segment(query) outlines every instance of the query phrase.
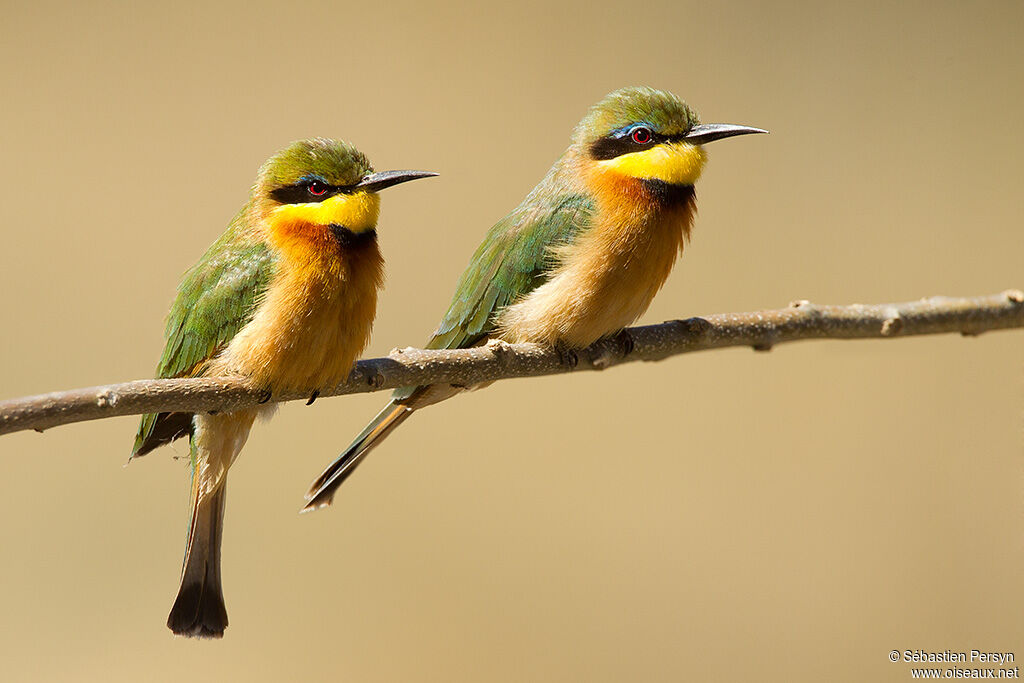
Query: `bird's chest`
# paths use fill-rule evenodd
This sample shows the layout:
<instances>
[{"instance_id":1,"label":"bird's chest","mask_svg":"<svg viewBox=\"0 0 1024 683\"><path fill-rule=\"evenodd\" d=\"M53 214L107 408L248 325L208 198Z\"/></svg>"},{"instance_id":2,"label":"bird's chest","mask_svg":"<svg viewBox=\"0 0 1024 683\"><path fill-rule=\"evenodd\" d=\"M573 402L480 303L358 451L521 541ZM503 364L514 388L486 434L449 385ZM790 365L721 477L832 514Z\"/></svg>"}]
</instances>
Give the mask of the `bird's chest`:
<instances>
[{"instance_id":1,"label":"bird's chest","mask_svg":"<svg viewBox=\"0 0 1024 683\"><path fill-rule=\"evenodd\" d=\"M577 347L586 346L631 324L645 311L667 278L682 247L690 226L692 211L667 211L647 217L611 216L598 223L573 245L560 251L560 262L546 283L503 312L499 318L502 337L510 341L531 341L543 343L562 343Z\"/></svg>"},{"instance_id":2,"label":"bird's chest","mask_svg":"<svg viewBox=\"0 0 1024 683\"><path fill-rule=\"evenodd\" d=\"M286 254L252 320L230 343L223 356L229 370L249 376L254 381L275 391L286 390L311 391L335 385L346 378L354 361L368 342L376 305L377 292L382 281L382 261L375 241L359 248L323 253L306 254L299 258Z\"/></svg>"}]
</instances>

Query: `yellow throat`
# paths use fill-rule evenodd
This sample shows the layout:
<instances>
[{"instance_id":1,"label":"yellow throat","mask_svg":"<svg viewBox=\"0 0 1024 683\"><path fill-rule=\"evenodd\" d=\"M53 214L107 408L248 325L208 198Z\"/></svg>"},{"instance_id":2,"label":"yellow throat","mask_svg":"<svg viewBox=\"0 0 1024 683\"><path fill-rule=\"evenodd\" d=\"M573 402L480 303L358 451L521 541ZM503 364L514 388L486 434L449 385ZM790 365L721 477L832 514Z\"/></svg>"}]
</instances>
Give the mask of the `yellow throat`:
<instances>
[{"instance_id":1,"label":"yellow throat","mask_svg":"<svg viewBox=\"0 0 1024 683\"><path fill-rule=\"evenodd\" d=\"M321 202L311 203L283 204L272 211L272 221L284 223L307 223L317 225L340 225L355 233L363 232L375 228L379 217L380 203L379 194L370 192L361 191L348 194L338 194Z\"/></svg>"},{"instance_id":2,"label":"yellow throat","mask_svg":"<svg viewBox=\"0 0 1024 683\"><path fill-rule=\"evenodd\" d=\"M672 185L693 185L698 180L706 162L706 154L701 146L683 141L661 143L649 149L620 155L611 159L597 161L598 167L609 170L624 176L640 179L662 181Z\"/></svg>"}]
</instances>

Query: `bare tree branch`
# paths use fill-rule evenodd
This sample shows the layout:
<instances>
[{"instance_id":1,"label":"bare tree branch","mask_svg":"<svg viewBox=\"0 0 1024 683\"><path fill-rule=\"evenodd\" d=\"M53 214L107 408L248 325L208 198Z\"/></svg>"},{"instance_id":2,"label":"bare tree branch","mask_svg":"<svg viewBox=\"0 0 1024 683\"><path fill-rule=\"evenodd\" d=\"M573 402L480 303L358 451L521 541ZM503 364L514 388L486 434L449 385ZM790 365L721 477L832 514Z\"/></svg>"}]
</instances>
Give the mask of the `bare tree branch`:
<instances>
[{"instance_id":1,"label":"bare tree branch","mask_svg":"<svg viewBox=\"0 0 1024 683\"><path fill-rule=\"evenodd\" d=\"M1024 327L1024 291L1009 290L999 294L973 298L934 297L913 302L875 305L823 306L797 300L784 309L749 313L721 314L632 328L613 338L600 341L585 350L571 351L530 344L511 345L497 342L470 349L432 351L410 348L393 350L388 357L359 361L347 381L321 395L326 396L368 392L420 384L445 383L466 386L503 379L547 375L583 370L596 370L631 361L654 361L688 352L745 345L758 350L768 350L777 344L806 339L839 339L890 338L955 332L971 336L994 330ZM0 434L118 416L169 411L228 411L256 405L267 396L241 378L222 377L136 381L53 393L0 402ZM294 392L271 396L275 402L309 398Z\"/></svg>"}]
</instances>

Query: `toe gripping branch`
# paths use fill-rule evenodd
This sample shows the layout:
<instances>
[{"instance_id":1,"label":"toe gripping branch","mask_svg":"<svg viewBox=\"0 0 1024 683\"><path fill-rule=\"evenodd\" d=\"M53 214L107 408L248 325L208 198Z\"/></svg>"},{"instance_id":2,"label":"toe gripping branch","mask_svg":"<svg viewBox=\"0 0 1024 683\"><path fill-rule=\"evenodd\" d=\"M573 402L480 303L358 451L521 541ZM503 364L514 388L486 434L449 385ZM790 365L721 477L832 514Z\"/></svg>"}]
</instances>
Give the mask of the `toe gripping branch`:
<instances>
[{"instance_id":1,"label":"toe gripping branch","mask_svg":"<svg viewBox=\"0 0 1024 683\"><path fill-rule=\"evenodd\" d=\"M615 335L602 340L592 356L591 363L597 369L602 369L624 361L635 349L635 341L629 331L624 329Z\"/></svg>"}]
</instances>

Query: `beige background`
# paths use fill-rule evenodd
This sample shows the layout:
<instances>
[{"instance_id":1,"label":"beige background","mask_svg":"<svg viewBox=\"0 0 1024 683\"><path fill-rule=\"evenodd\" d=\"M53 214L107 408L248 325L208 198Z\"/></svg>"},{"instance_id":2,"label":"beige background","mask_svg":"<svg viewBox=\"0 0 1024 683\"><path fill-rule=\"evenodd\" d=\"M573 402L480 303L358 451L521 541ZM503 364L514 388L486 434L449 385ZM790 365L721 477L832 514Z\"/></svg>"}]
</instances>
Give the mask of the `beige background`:
<instances>
[{"instance_id":1,"label":"beige background","mask_svg":"<svg viewBox=\"0 0 1024 683\"><path fill-rule=\"evenodd\" d=\"M892 649L1024 651L1024 505L1021 334L1004 332L981 337L794 344L763 355L740 348L578 376L508 382L422 413L379 449L326 513L297 516L306 485L383 403L379 394L290 405L256 431L232 475L223 563L231 626L221 643L174 640L163 624L177 584L187 513L185 448L164 449L124 469L137 419L122 418L0 438L0 679L25 680L679 681L910 680L909 664L888 662ZM644 321L781 306L798 297L830 303L894 301L935 294L974 295L1022 286L1024 4L1004 3L720 3L671 1L629 4L239 3L214 9L183 5L5 3L0 40L3 340L0 397L149 377L161 348L162 322L177 281L241 206L260 162L292 139L321 134L351 139L381 168L431 168L444 177L386 192L380 229L390 275L368 356L426 340L482 233L529 190L565 146L574 123L606 92L626 84L648 84L680 93L706 120L764 126L773 135L714 143L699 191L700 215L691 247Z\"/></svg>"}]
</instances>

